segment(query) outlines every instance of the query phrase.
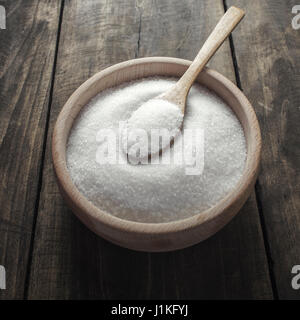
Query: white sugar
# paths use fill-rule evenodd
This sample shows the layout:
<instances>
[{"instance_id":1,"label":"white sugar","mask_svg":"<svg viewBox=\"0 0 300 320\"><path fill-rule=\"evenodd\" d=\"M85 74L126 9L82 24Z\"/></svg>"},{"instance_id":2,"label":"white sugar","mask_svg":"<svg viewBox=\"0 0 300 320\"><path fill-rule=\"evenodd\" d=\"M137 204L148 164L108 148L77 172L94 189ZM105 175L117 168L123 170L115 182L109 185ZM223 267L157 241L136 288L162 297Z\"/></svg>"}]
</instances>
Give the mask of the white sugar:
<instances>
[{"instance_id":1,"label":"white sugar","mask_svg":"<svg viewBox=\"0 0 300 320\"><path fill-rule=\"evenodd\" d=\"M120 121L127 121L133 114L138 115L137 109L149 100L168 90L175 83L176 79L158 78L148 78L141 81L126 83L121 86L102 92L92 100L83 109L76 120L71 131L67 147L67 163L71 178L81 193L101 209L124 219L145 222L163 222L172 221L188 217L198 213L214 205L236 186L243 173L246 157L246 144L243 130L237 118L228 106L219 98L205 88L198 85L193 86L188 96L186 111L183 123L183 135L176 139L171 147L172 157L179 157L180 144L183 140L189 148L193 143L192 138L185 134L185 129L202 128L204 135L204 168L201 175L192 175L186 174L186 164L172 163L168 165L161 163L156 164L132 165L128 162L125 154L120 148L116 148L117 158L123 162L100 164L96 156L101 143L97 136L100 129L108 129L119 134L120 128ZM163 152L161 156L157 156L162 163L168 157L168 152ZM160 118L156 120L158 126L165 126L165 120ZM147 126L142 117L135 116L142 124ZM151 111L150 117L156 117ZM170 125L174 127L171 120ZM175 117L171 119L179 120ZM119 147L119 137L117 141Z\"/></svg>"},{"instance_id":2,"label":"white sugar","mask_svg":"<svg viewBox=\"0 0 300 320\"><path fill-rule=\"evenodd\" d=\"M137 138L141 139L146 138L149 142L149 146L150 144L151 131L156 130L167 130L170 134L170 136L176 136L180 130L183 119L183 113L178 107L178 106L165 100L156 98L157 99L151 99L140 106L137 110L133 112L131 117L127 121L124 132L122 136L123 146L125 145L125 150L130 156L130 150L136 151L132 147L136 144ZM167 145L171 145L168 139L164 139L164 144L160 144L160 148L154 148L157 153L161 147L163 150ZM139 154L139 158L143 158L151 153L151 149L147 148L145 153ZM140 130L146 134L145 136L139 134ZM144 141L144 142L148 143L148 141Z\"/></svg>"}]
</instances>

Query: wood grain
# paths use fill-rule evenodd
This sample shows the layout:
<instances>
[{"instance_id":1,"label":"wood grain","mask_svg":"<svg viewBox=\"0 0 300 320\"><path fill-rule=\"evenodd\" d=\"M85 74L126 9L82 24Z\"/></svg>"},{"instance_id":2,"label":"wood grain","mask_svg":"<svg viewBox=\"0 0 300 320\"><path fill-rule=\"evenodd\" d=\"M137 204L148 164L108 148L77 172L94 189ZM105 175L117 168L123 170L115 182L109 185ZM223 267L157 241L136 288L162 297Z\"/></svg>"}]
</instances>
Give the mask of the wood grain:
<instances>
[{"instance_id":1,"label":"wood grain","mask_svg":"<svg viewBox=\"0 0 300 320\"><path fill-rule=\"evenodd\" d=\"M29 287L29 298L57 299L102 298L106 299L151 298L272 298L266 259L255 198L252 196L240 213L229 225L215 236L200 244L190 248L171 253L152 254L140 253L120 248L101 239L85 228L66 207L60 196L53 173L50 155L50 135L47 148L42 192L40 202ZM218 0L213 8L208 1L126 1L98 1L66 1L64 14L52 108L49 134L52 134L53 126L59 111L73 90L91 75L107 65L134 57L156 55L183 57L190 59L194 57L202 43L224 12L222 2ZM234 81L234 71L228 42L213 59L212 66Z\"/></svg>"},{"instance_id":2,"label":"wood grain","mask_svg":"<svg viewBox=\"0 0 300 320\"><path fill-rule=\"evenodd\" d=\"M293 17L291 8L297 3L293 1L251 1L241 0L239 1L228 1L228 5L233 3L242 7L247 13L248 20L241 27L239 33L234 34L233 38L242 87L245 93L253 104L256 110L262 129L263 147L261 172L257 186L257 191L266 230L266 235L269 242L272 267L279 298L288 299L300 299L299 291L294 290L291 286L292 275L291 270L294 265L299 264L300 254L300 202L299 139L300 133L299 129L300 115L299 105L300 93L300 61L299 57L300 39L300 32L292 29L291 22Z\"/></svg>"},{"instance_id":3,"label":"wood grain","mask_svg":"<svg viewBox=\"0 0 300 320\"><path fill-rule=\"evenodd\" d=\"M7 15L6 30L0 30L0 99L1 103L0 114L0 179L1 183L0 202L0 264L6 268L7 290L0 290L0 299L19 299L23 298L35 209L37 197L47 113L49 104L49 94L51 83L60 7L60 1L45 1L29 0L27 1L1 1L1 5L4 5Z\"/></svg>"}]
</instances>

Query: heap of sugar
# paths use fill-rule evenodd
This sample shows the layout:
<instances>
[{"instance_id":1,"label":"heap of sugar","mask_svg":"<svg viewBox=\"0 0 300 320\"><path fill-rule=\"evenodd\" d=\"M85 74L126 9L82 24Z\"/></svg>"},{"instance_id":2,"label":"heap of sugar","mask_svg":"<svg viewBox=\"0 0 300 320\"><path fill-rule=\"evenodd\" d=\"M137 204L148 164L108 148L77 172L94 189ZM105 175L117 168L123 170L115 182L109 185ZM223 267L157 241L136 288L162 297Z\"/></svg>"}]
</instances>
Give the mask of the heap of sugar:
<instances>
[{"instance_id":1,"label":"heap of sugar","mask_svg":"<svg viewBox=\"0 0 300 320\"><path fill-rule=\"evenodd\" d=\"M187 129L203 129L204 143L204 165L202 173L198 175L187 174L187 165L178 163L164 164L164 160L168 155L168 151L157 156L160 162L153 164L130 165L120 145L120 122L126 122L140 106L171 88L178 79L160 78L147 78L139 81L125 83L120 86L103 91L90 101L82 110L75 121L68 140L67 151L67 166L74 184L83 195L102 210L121 218L134 221L155 223L172 221L189 217L199 213L213 206L231 191L236 188L243 173L246 157L246 143L242 127L232 110L216 95L198 84L193 85L189 94L183 123L182 134L174 142L170 149L173 154L174 160L180 153L180 143L184 140L188 151L193 144L193 138L186 134ZM106 129L116 133L117 147L114 149L120 162L115 163L99 163L97 156L103 143L97 137L100 129Z\"/></svg>"},{"instance_id":2,"label":"heap of sugar","mask_svg":"<svg viewBox=\"0 0 300 320\"><path fill-rule=\"evenodd\" d=\"M166 100L155 98L156 99L151 99L143 104L135 111L133 113L126 123L122 136L122 144L126 152L130 155L135 157L144 158L150 154L158 153L159 149L163 149L171 144L169 139L163 139L162 142L151 151L151 133L154 130L160 130L161 134L165 132L174 138L178 133L182 124L183 118L183 113L178 107L178 106ZM142 149L146 151L137 155L134 146L137 142L137 139L141 144L141 139L145 143L147 143L148 148Z\"/></svg>"}]
</instances>

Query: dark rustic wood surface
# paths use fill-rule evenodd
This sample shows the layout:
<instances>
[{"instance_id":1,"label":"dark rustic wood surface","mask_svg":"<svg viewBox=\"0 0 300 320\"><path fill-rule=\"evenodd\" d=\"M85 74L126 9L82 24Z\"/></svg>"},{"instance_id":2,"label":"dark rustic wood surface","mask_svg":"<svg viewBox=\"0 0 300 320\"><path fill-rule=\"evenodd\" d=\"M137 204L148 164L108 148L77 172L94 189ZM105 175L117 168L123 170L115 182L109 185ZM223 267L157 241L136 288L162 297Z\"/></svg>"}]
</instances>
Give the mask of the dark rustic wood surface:
<instances>
[{"instance_id":1,"label":"dark rustic wood surface","mask_svg":"<svg viewBox=\"0 0 300 320\"><path fill-rule=\"evenodd\" d=\"M45 1L29 0L27 1L1 1L1 5L5 6L7 13L7 30L0 30L0 164L0 180L1 184L0 199L0 264L6 267L7 279L7 290L0 292L0 298L23 298L28 268L32 233L38 200L41 167L43 154L45 129L47 125L47 115L49 107L49 97L54 67L54 60L60 9L60 1Z\"/></svg>"},{"instance_id":2,"label":"dark rustic wood surface","mask_svg":"<svg viewBox=\"0 0 300 320\"><path fill-rule=\"evenodd\" d=\"M295 139L299 133L299 72L297 76L300 31L295 31L291 27L293 1L256 0L252 1L164 0L160 1L142 0L69 0L61 1L32 0L28 1L0 1L8 11L7 30L0 30L0 95L1 99L0 118L0 176L2 184L0 195L0 262L7 270L7 290L0 291L0 299L16 298L35 299L135 299L157 298L200 299L245 299L300 298L300 292L291 288L291 267L300 263L299 178L299 147ZM109 65L136 57L153 56L170 56L193 59L205 39L223 13L224 7L234 4L246 10L246 18L212 60L210 66L222 73L241 87L254 105L260 121L264 143L261 173L255 190L237 217L215 236L193 247L170 253L139 253L118 247L98 237L79 222L65 205L59 193L53 173L50 145L54 123L60 110L72 92L91 75Z\"/></svg>"},{"instance_id":3,"label":"dark rustic wood surface","mask_svg":"<svg viewBox=\"0 0 300 320\"><path fill-rule=\"evenodd\" d=\"M229 1L228 4L238 4L248 12L247 18L240 27L239 31L233 34L234 45L241 86L247 96L253 104L261 126L263 145L261 172L257 183L256 190L270 251L271 267L278 293L279 298L289 298L300 299L300 291L294 290L291 286L291 270L294 264L300 264L300 148L299 144L300 126L300 30L296 31L292 28L291 21L293 16L291 8L300 2L295 0L285 1Z\"/></svg>"}]
</instances>

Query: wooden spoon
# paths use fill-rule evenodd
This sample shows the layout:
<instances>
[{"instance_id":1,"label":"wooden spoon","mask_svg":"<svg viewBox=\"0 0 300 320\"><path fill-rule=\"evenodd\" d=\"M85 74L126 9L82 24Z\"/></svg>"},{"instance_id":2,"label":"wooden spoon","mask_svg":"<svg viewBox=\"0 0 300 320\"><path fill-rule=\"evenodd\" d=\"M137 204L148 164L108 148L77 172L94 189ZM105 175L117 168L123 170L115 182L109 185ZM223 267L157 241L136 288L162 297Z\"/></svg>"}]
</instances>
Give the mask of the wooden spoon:
<instances>
[{"instance_id":1,"label":"wooden spoon","mask_svg":"<svg viewBox=\"0 0 300 320\"><path fill-rule=\"evenodd\" d=\"M192 63L183 75L173 87L169 90L159 95L156 99L163 99L168 101L176 105L181 109L184 115L186 105L186 101L188 93L191 87L198 75L202 70L207 63L226 39L235 28L245 15L244 11L236 7L232 6L227 11L220 20L202 47Z\"/></svg>"},{"instance_id":2,"label":"wooden spoon","mask_svg":"<svg viewBox=\"0 0 300 320\"><path fill-rule=\"evenodd\" d=\"M186 102L187 96L190 89L195 80L206 64L234 29L244 16L244 11L235 7L230 7L228 11L223 16L202 47L192 63L180 79L167 91L150 100L137 109L127 121L126 128L123 135L122 144L125 152L130 155L130 151L135 144L138 130L143 129L147 134L142 137L143 145L147 145L146 143L149 138L151 129L167 129L173 137L179 132L183 122L183 116L185 112ZM150 150L146 148L136 156L136 151L133 149L133 158L146 158L150 154L155 154L169 146L172 138L165 138L163 143Z\"/></svg>"}]
</instances>

